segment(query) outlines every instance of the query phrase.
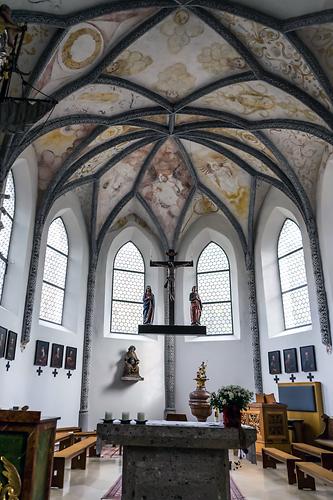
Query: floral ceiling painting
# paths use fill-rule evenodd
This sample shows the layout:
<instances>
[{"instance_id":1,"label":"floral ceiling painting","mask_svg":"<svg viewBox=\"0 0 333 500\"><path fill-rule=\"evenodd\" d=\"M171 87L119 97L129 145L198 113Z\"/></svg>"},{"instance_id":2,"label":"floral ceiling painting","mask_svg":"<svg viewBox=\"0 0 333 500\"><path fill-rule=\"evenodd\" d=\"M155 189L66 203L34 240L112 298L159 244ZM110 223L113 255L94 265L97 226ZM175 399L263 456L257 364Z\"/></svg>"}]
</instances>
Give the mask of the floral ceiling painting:
<instances>
[{"instance_id":1,"label":"floral ceiling painting","mask_svg":"<svg viewBox=\"0 0 333 500\"><path fill-rule=\"evenodd\" d=\"M249 231L260 215L262 203L271 189L281 190L314 221L319 172L324 167L333 145L333 13L305 15L297 19L266 17L247 7L199 0L182 6L176 1L157 2L146 0L133 8L134 3L84 0L79 3L56 0L12 0L14 20L28 23L18 64L26 81L25 94L37 97L40 90L58 101L53 110L29 129L7 141L8 149L5 153L12 163L28 146L33 148L38 166L39 201L42 205L72 190L80 201L87 225L91 224L91 211L96 207L97 228L115 231L129 224L147 224L163 247L174 245L200 217L219 213L236 228L242 241L250 242ZM11 96L20 96L21 78L17 77L10 88Z\"/></svg>"}]
</instances>

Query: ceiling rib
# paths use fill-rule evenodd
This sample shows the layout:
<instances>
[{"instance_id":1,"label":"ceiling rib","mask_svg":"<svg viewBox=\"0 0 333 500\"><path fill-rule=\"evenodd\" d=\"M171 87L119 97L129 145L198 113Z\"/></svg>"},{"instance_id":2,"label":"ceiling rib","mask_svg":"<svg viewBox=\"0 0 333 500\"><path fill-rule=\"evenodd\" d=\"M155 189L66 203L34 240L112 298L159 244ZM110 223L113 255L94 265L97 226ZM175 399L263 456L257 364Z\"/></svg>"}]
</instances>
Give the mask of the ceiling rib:
<instances>
[{"instance_id":1,"label":"ceiling rib","mask_svg":"<svg viewBox=\"0 0 333 500\"><path fill-rule=\"evenodd\" d=\"M152 210L149 205L139 192L136 192L135 195L138 200L145 210L146 210L154 224L161 239L162 245L165 251L169 250L169 245L168 240L162 227L154 212Z\"/></svg>"}]
</instances>

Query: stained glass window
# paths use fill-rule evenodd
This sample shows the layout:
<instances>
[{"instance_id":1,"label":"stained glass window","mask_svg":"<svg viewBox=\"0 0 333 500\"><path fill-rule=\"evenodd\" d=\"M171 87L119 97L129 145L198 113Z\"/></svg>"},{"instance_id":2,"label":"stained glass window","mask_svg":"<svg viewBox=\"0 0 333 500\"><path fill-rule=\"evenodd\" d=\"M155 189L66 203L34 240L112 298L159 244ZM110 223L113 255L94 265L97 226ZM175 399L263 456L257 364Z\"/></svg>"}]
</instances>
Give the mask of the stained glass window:
<instances>
[{"instance_id":1,"label":"stained glass window","mask_svg":"<svg viewBox=\"0 0 333 500\"><path fill-rule=\"evenodd\" d=\"M300 229L296 223L290 219L286 219L281 229L278 241L278 259L282 297L282 301L284 317L285 329L289 329L304 326L311 325L311 316L305 265L302 237Z\"/></svg>"},{"instance_id":2,"label":"stained glass window","mask_svg":"<svg viewBox=\"0 0 333 500\"><path fill-rule=\"evenodd\" d=\"M68 248L68 239L66 230L62 219L58 216L51 224L49 228L47 242L44 269L42 291L40 310L40 319L57 324L62 324L66 282L69 249Z\"/></svg>"},{"instance_id":3,"label":"stained glass window","mask_svg":"<svg viewBox=\"0 0 333 500\"><path fill-rule=\"evenodd\" d=\"M139 250L132 242L128 242L120 248L115 258L113 268L112 302L111 311L111 333L121 333L138 334L138 324L142 324L142 299L144 291L145 270L142 256Z\"/></svg>"},{"instance_id":4,"label":"stained glass window","mask_svg":"<svg viewBox=\"0 0 333 500\"><path fill-rule=\"evenodd\" d=\"M5 278L8 266L8 256L9 254L11 237L15 212L15 187L12 172L10 171L7 176L4 194L6 195L2 202L1 207L1 222L3 227L0 230L0 301L2 300L2 296Z\"/></svg>"},{"instance_id":5,"label":"stained glass window","mask_svg":"<svg viewBox=\"0 0 333 500\"><path fill-rule=\"evenodd\" d=\"M202 252L198 260L197 269L197 280L198 290L202 303L202 309L201 324L207 326L207 335L227 335L233 334L232 305L230 273L230 267L228 257L222 248L214 242L210 242Z\"/></svg>"}]
</instances>

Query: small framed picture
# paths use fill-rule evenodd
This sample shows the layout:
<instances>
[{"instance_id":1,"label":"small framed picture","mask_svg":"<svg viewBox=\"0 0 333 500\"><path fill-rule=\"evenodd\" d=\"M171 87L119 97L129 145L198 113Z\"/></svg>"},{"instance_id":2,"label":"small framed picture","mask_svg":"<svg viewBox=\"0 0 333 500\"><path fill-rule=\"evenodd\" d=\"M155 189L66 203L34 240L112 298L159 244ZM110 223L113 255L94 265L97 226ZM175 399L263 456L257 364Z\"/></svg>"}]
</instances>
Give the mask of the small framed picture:
<instances>
[{"instance_id":1,"label":"small framed picture","mask_svg":"<svg viewBox=\"0 0 333 500\"><path fill-rule=\"evenodd\" d=\"M285 373L297 373L298 371L297 351L296 348L292 348L288 349L284 349L283 351L284 361L284 365Z\"/></svg>"},{"instance_id":2,"label":"small framed picture","mask_svg":"<svg viewBox=\"0 0 333 500\"><path fill-rule=\"evenodd\" d=\"M0 327L0 358L4 357L5 355L5 350L7 335L7 329L3 328L5 327Z\"/></svg>"},{"instance_id":3,"label":"small framed picture","mask_svg":"<svg viewBox=\"0 0 333 500\"><path fill-rule=\"evenodd\" d=\"M50 366L54 368L61 368L63 363L64 346L59 344L55 344L53 343L52 345Z\"/></svg>"},{"instance_id":4,"label":"small framed picture","mask_svg":"<svg viewBox=\"0 0 333 500\"><path fill-rule=\"evenodd\" d=\"M271 374L280 374L282 373L281 366L281 360L280 351L270 351L272 352L268 352L269 372Z\"/></svg>"},{"instance_id":5,"label":"small framed picture","mask_svg":"<svg viewBox=\"0 0 333 500\"><path fill-rule=\"evenodd\" d=\"M43 366L47 366L48 358L49 346L49 342L38 340L36 342L34 365Z\"/></svg>"},{"instance_id":6,"label":"small framed picture","mask_svg":"<svg viewBox=\"0 0 333 500\"><path fill-rule=\"evenodd\" d=\"M8 360L14 360L15 358L16 347L17 339L17 333L13 332L14 331L9 331L8 333L7 340L6 353L5 358Z\"/></svg>"},{"instance_id":7,"label":"small framed picture","mask_svg":"<svg viewBox=\"0 0 333 500\"><path fill-rule=\"evenodd\" d=\"M302 371L307 372L317 371L316 363L315 350L315 346L313 345L309 345L311 346L304 346L300 347L301 365Z\"/></svg>"},{"instance_id":8,"label":"small framed picture","mask_svg":"<svg viewBox=\"0 0 333 500\"><path fill-rule=\"evenodd\" d=\"M76 369L76 365L77 349L73 347L68 346L66 347L65 362L65 369L71 370L75 370Z\"/></svg>"}]
</instances>

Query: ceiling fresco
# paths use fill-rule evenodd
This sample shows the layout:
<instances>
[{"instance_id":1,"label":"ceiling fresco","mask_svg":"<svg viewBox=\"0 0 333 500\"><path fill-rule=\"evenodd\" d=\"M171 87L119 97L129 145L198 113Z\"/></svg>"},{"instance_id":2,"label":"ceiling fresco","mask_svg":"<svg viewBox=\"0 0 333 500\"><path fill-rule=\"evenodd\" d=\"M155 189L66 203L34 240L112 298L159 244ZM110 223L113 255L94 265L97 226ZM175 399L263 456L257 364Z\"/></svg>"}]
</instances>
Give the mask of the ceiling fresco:
<instances>
[{"instance_id":1,"label":"ceiling fresco","mask_svg":"<svg viewBox=\"0 0 333 500\"><path fill-rule=\"evenodd\" d=\"M258 13L234 2L225 3L201 0L181 6L181 0L144 0L137 9L134 2L103 2L88 0L65 2L61 0L12 0L13 18L18 22L27 22L27 29L18 64L25 82L25 95L41 97L40 91L58 101L53 111L23 133L7 141L8 168L27 147L34 150L38 167L39 203L43 206L72 189L81 203L88 231L95 237L131 224L141 224L158 237L162 247L175 246L198 218L215 213L227 219L238 232L243 245L250 241L249 232L259 216L262 204L272 186L291 198L304 213L315 218L318 175L333 147L333 9L317 15L293 6L293 12L305 15L298 19L287 19L284 13L279 19ZM11 87L11 95L20 96L22 80L16 76ZM276 2L267 0L266 12L276 10ZM92 220L96 220L96 234L92 234ZM97 211L92 219L92 207Z\"/></svg>"}]
</instances>

